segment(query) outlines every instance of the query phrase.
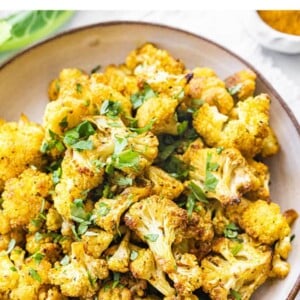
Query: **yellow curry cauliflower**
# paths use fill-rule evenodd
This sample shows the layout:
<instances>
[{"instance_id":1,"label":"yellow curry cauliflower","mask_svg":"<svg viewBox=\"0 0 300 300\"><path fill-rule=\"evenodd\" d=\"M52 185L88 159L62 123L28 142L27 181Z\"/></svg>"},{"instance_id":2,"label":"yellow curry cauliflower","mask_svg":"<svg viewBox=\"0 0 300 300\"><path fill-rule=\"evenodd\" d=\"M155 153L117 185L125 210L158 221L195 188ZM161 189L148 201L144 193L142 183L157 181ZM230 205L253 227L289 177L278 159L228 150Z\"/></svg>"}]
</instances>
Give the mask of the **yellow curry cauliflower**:
<instances>
[{"instance_id":1,"label":"yellow curry cauliflower","mask_svg":"<svg viewBox=\"0 0 300 300\"><path fill-rule=\"evenodd\" d=\"M94 68L90 73L76 68L64 68L50 84L48 91L49 102L45 108L42 126L30 121L23 114L18 122L6 122L0 118L0 299L7 300L92 300L198 300L205 293L213 300L238 299L246 300L269 278L285 279L292 267L288 260L293 244L292 224L299 216L293 208L281 213L278 205L273 201L269 186L272 175L264 158L279 152L279 145L269 119L270 99L267 94L255 94L256 74L250 70L241 70L223 80L209 67L186 67L182 61L154 44L146 43L128 54L123 63Z\"/></svg>"},{"instance_id":2,"label":"yellow curry cauliflower","mask_svg":"<svg viewBox=\"0 0 300 300\"><path fill-rule=\"evenodd\" d=\"M5 181L9 179L17 176L23 172L27 168L31 165L38 167L42 166L42 153L39 151L44 137L44 129L39 125L33 122L30 122L23 114L18 123L10 122L0 124L0 191L3 190Z\"/></svg>"}]
</instances>

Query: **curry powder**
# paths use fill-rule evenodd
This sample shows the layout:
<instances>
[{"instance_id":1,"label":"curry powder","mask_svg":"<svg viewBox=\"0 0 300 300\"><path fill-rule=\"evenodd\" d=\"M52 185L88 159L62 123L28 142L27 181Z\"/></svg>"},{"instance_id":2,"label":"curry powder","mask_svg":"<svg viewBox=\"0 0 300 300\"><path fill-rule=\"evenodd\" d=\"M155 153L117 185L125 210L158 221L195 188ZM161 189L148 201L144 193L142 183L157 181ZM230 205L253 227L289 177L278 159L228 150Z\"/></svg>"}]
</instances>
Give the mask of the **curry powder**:
<instances>
[{"instance_id":1,"label":"curry powder","mask_svg":"<svg viewBox=\"0 0 300 300\"><path fill-rule=\"evenodd\" d=\"M260 10L262 11L258 11L258 13L262 20L274 29L281 32L290 34L295 35L300 35L300 10Z\"/></svg>"}]
</instances>

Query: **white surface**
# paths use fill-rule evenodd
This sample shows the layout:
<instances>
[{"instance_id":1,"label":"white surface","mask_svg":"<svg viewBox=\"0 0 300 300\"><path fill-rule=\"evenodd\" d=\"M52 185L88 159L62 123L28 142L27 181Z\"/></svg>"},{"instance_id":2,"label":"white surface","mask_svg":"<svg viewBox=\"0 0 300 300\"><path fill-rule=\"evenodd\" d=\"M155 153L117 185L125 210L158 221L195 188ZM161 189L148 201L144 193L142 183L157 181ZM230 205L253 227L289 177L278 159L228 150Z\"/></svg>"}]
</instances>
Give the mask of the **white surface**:
<instances>
[{"instance_id":1,"label":"white surface","mask_svg":"<svg viewBox=\"0 0 300 300\"><path fill-rule=\"evenodd\" d=\"M289 106L300 123L300 55L286 55L264 49L248 34L243 21L249 12L247 11L215 11L199 10L197 11L78 11L73 18L61 31L99 22L119 20L132 20L152 22L166 24L175 27L181 28L208 38L226 47L244 58L257 69L262 73L265 78L273 85ZM0 54L0 61L11 55L11 54ZM4 14L3 10L0 15Z\"/></svg>"}]
</instances>

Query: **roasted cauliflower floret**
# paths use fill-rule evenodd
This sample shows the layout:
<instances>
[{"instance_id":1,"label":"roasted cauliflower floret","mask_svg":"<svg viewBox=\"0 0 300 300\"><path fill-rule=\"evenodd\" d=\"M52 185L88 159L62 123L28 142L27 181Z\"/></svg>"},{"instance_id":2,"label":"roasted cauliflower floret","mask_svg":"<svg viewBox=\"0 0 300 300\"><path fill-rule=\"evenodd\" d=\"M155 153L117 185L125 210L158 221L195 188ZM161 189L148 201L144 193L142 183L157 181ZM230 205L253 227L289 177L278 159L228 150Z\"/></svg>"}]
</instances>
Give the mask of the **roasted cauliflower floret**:
<instances>
[{"instance_id":1,"label":"roasted cauliflower floret","mask_svg":"<svg viewBox=\"0 0 300 300\"><path fill-rule=\"evenodd\" d=\"M102 75L103 80L103 84L104 83L110 86L125 96L129 97L133 94L138 92L139 90L139 84L138 80L125 65L116 66L114 65L110 65L105 68L104 74L97 74L92 75L92 77L97 77L97 81L99 81L101 75Z\"/></svg>"},{"instance_id":2,"label":"roasted cauliflower floret","mask_svg":"<svg viewBox=\"0 0 300 300\"><path fill-rule=\"evenodd\" d=\"M225 238L220 238L215 241L212 249L212 253L203 259L201 263L202 273L202 287L205 292L209 293L211 299L227 299L230 295L232 291L236 291L241 297L241 299L247 300L258 287L263 284L268 277L271 267L272 254L271 250L268 246L259 244L245 234L238 236L244 241L241 243Z\"/></svg>"},{"instance_id":3,"label":"roasted cauliflower floret","mask_svg":"<svg viewBox=\"0 0 300 300\"><path fill-rule=\"evenodd\" d=\"M130 207L129 211L125 215L124 219L127 226L137 234L139 238L146 242L153 253L157 264L163 271L168 273L173 272L176 268L176 263L171 249L172 245L176 238L176 232L183 232L187 222L187 214L186 210L180 208L172 201L166 198L155 195L137 202Z\"/></svg>"},{"instance_id":4,"label":"roasted cauliflower floret","mask_svg":"<svg viewBox=\"0 0 300 300\"><path fill-rule=\"evenodd\" d=\"M93 214L96 216L95 223L106 231L113 234L117 232L120 222L121 217L126 210L134 203L146 197L151 193L148 187L130 187L126 189L119 195L114 199L107 199L103 198L98 201L95 205L95 210L94 208Z\"/></svg>"},{"instance_id":5,"label":"roasted cauliflower floret","mask_svg":"<svg viewBox=\"0 0 300 300\"><path fill-rule=\"evenodd\" d=\"M96 125L100 133L99 136L100 145L96 148L97 154L101 159L102 162L104 162L111 167L122 171L132 177L134 177L142 173L146 168L152 164L158 153L158 139L154 134L148 131L143 133L137 134L130 131L119 118L114 118L113 122L114 126L111 126L112 120L104 116L98 116L91 119ZM102 152L106 152L105 157L101 154Z\"/></svg>"},{"instance_id":6,"label":"roasted cauliflower floret","mask_svg":"<svg viewBox=\"0 0 300 300\"><path fill-rule=\"evenodd\" d=\"M236 98L239 100L244 100L248 98L253 96L255 90L256 84L256 74L252 71L248 69L246 69L238 72L226 78L225 81L226 87L232 95L237 97Z\"/></svg>"},{"instance_id":7,"label":"roasted cauliflower floret","mask_svg":"<svg viewBox=\"0 0 300 300\"><path fill-rule=\"evenodd\" d=\"M237 148L245 157L252 157L259 153L263 150L264 139L269 135L269 113L270 99L266 94L262 94L255 97L251 97L244 101L237 102L237 107L235 108L236 118L230 119L228 120L226 116L218 112L217 107L209 107L206 103L198 110L194 116L193 125L196 130L204 139L207 144L214 147Z\"/></svg>"},{"instance_id":8,"label":"roasted cauliflower floret","mask_svg":"<svg viewBox=\"0 0 300 300\"><path fill-rule=\"evenodd\" d=\"M108 264L108 268L113 271L115 272L119 272L124 273L129 271L130 252L129 245L130 232L128 231L125 235L123 239L116 250L116 252L110 257L109 258L107 262Z\"/></svg>"},{"instance_id":9,"label":"roasted cauliflower floret","mask_svg":"<svg viewBox=\"0 0 300 300\"><path fill-rule=\"evenodd\" d=\"M24 260L21 265L18 266L16 262L15 264L16 268L19 275L18 285L14 288L10 294L10 299L17 300L19 299L24 300L29 299L38 300L39 290L45 286L45 285L49 284L48 275L51 265L45 258L38 259L38 260L33 257L30 257Z\"/></svg>"},{"instance_id":10,"label":"roasted cauliflower floret","mask_svg":"<svg viewBox=\"0 0 300 300\"><path fill-rule=\"evenodd\" d=\"M18 123L11 122L0 124L0 191L3 190L5 181L9 179L17 176L23 172L27 168L31 165L38 167L42 166L42 156L40 149L44 135L44 131L42 127L34 122L30 122L23 114Z\"/></svg>"},{"instance_id":11,"label":"roasted cauliflower floret","mask_svg":"<svg viewBox=\"0 0 300 300\"><path fill-rule=\"evenodd\" d=\"M259 199L268 200L270 199L270 191L269 187L270 183L270 173L268 167L268 166L261 162L256 161L253 159L248 159L247 161L250 168L252 172L256 179L252 188L250 192L247 193L246 197L249 199L255 200Z\"/></svg>"},{"instance_id":12,"label":"roasted cauliflower floret","mask_svg":"<svg viewBox=\"0 0 300 300\"><path fill-rule=\"evenodd\" d=\"M222 204L228 204L240 201L241 195L252 188L254 177L245 159L238 150L233 148L229 149L220 150L216 148L204 148L194 153L194 156L190 157L190 169L189 173L190 179L200 186L205 193L206 197L218 199Z\"/></svg>"},{"instance_id":13,"label":"roasted cauliflower floret","mask_svg":"<svg viewBox=\"0 0 300 300\"><path fill-rule=\"evenodd\" d=\"M269 126L267 136L264 138L262 146L262 150L260 154L264 157L266 157L271 156L279 152L280 147L276 136L272 128L270 127Z\"/></svg>"},{"instance_id":14,"label":"roasted cauliflower floret","mask_svg":"<svg viewBox=\"0 0 300 300\"><path fill-rule=\"evenodd\" d=\"M122 286L117 286L113 288L107 287L105 284L105 286L101 288L98 294L98 300L113 300L111 299L118 300L132 300L132 295L131 291L127 288Z\"/></svg>"},{"instance_id":15,"label":"roasted cauliflower floret","mask_svg":"<svg viewBox=\"0 0 300 300\"><path fill-rule=\"evenodd\" d=\"M234 102L231 96L228 92L225 87L225 83L220 79L217 76L213 70L208 68L195 68L192 72L193 76L187 85L185 90L190 97L194 99L200 99L212 106L216 106L221 113L227 115L231 110L233 108Z\"/></svg>"},{"instance_id":16,"label":"roasted cauliflower floret","mask_svg":"<svg viewBox=\"0 0 300 300\"><path fill-rule=\"evenodd\" d=\"M109 274L107 266L106 261L102 259L96 259L86 254L84 250L84 246L82 242L73 242L72 245L72 251L71 260L68 264L61 266L57 265L56 267L51 269L49 273L49 277L50 283L59 286L63 295L70 297L91 297L95 294L99 287L98 283L98 279L103 279L107 278Z\"/></svg>"},{"instance_id":17,"label":"roasted cauliflower floret","mask_svg":"<svg viewBox=\"0 0 300 300\"><path fill-rule=\"evenodd\" d=\"M6 251L1 251L0 254L0 293L8 292L15 288L17 285L19 279L19 275L17 270L14 264L10 259Z\"/></svg>"},{"instance_id":18,"label":"roasted cauliflower floret","mask_svg":"<svg viewBox=\"0 0 300 300\"><path fill-rule=\"evenodd\" d=\"M13 178L7 181L5 185L5 189L2 195L3 201L2 205L3 209L3 214L9 218L11 227L24 226L24 227L28 226L31 221L36 218L41 211L45 201L45 199L49 194L52 188L53 184L50 176L37 170L29 168L22 173L18 178Z\"/></svg>"},{"instance_id":19,"label":"roasted cauliflower floret","mask_svg":"<svg viewBox=\"0 0 300 300\"><path fill-rule=\"evenodd\" d=\"M176 290L179 294L184 296L188 296L195 290L201 287L202 281L202 273L195 255L187 253L181 254L175 254L176 263L177 267L175 272L169 273L169 277L171 278L174 283Z\"/></svg>"},{"instance_id":20,"label":"roasted cauliflower floret","mask_svg":"<svg viewBox=\"0 0 300 300\"><path fill-rule=\"evenodd\" d=\"M137 257L130 263L130 270L135 278L142 279L146 280L165 296L175 295L175 290L170 285L166 279L165 273L162 270L160 266L156 264L153 254L150 249L141 249L135 253L137 253Z\"/></svg>"},{"instance_id":21,"label":"roasted cauliflower floret","mask_svg":"<svg viewBox=\"0 0 300 300\"><path fill-rule=\"evenodd\" d=\"M154 134L158 134L165 133L176 135L178 131L177 128L177 121L175 113L176 108L178 104L178 100L177 99L165 96L159 96L157 97L149 98L139 107L136 114L136 118L138 122L138 127L144 127L153 121L153 124L151 130Z\"/></svg>"},{"instance_id":22,"label":"roasted cauliflower floret","mask_svg":"<svg viewBox=\"0 0 300 300\"><path fill-rule=\"evenodd\" d=\"M126 65L129 69L133 71L136 67L140 65L145 66L153 66L157 70L161 70L167 72L171 74L181 74L184 70L184 66L182 62L173 58L166 50L163 50L156 47L152 44L148 43L137 49L130 52L126 59Z\"/></svg>"},{"instance_id":23,"label":"roasted cauliflower floret","mask_svg":"<svg viewBox=\"0 0 300 300\"><path fill-rule=\"evenodd\" d=\"M88 231L83 235L82 236L82 240L84 244L84 248L87 254L94 257L95 258L99 258L101 255L108 247L112 241L114 236L112 234L102 230L96 229L92 229Z\"/></svg>"},{"instance_id":24,"label":"roasted cauliflower floret","mask_svg":"<svg viewBox=\"0 0 300 300\"><path fill-rule=\"evenodd\" d=\"M85 153L91 150L87 150L80 152L69 149L66 152L61 165L62 173L60 181L55 188L55 192L53 196L54 206L55 208L62 217L67 220L71 218L71 205L75 199L82 198L84 197L84 192L97 186L102 183L104 170L103 167L99 170L93 163L93 158L90 162L89 155Z\"/></svg>"},{"instance_id":25,"label":"roasted cauliflower floret","mask_svg":"<svg viewBox=\"0 0 300 300\"><path fill-rule=\"evenodd\" d=\"M271 245L276 241L290 235L290 228L285 217L280 213L280 208L278 204L274 203L269 203L265 201L261 200L256 201L251 203L246 209L243 214L240 222L240 226L247 232L247 234L259 240L260 242Z\"/></svg>"},{"instance_id":26,"label":"roasted cauliflower floret","mask_svg":"<svg viewBox=\"0 0 300 300\"><path fill-rule=\"evenodd\" d=\"M62 219L60 215L55 208L51 207L48 211L46 217L46 226L49 232L50 231L56 231L60 229L62 225Z\"/></svg>"},{"instance_id":27,"label":"roasted cauliflower floret","mask_svg":"<svg viewBox=\"0 0 300 300\"><path fill-rule=\"evenodd\" d=\"M184 188L183 184L178 180L177 180L161 169L157 167L153 166L151 166L147 169L146 173L147 179L148 177L152 184L152 193L158 195L160 195L167 198L172 200L178 197L182 192Z\"/></svg>"}]
</instances>

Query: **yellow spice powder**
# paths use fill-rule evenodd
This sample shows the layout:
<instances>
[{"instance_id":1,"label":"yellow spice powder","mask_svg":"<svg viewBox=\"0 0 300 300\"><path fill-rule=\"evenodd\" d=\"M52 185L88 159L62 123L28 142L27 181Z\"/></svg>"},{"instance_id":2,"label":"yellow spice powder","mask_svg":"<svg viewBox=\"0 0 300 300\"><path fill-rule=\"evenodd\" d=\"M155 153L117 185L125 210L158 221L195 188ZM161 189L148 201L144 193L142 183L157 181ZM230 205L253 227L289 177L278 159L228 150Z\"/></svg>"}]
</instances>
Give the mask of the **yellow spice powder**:
<instances>
[{"instance_id":1,"label":"yellow spice powder","mask_svg":"<svg viewBox=\"0 0 300 300\"><path fill-rule=\"evenodd\" d=\"M258 13L262 20L274 29L284 33L286 33L294 35L300 35L300 10L260 10L262 11L258 11Z\"/></svg>"}]
</instances>

